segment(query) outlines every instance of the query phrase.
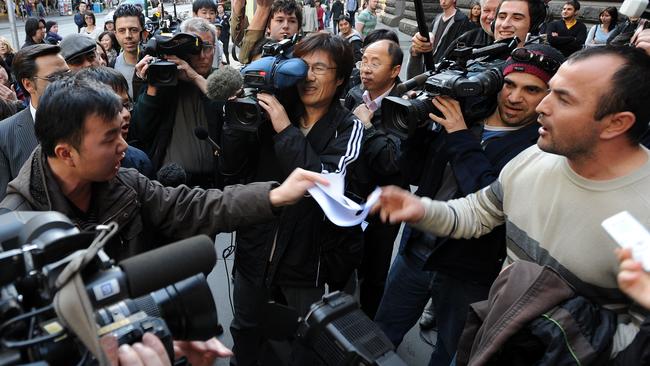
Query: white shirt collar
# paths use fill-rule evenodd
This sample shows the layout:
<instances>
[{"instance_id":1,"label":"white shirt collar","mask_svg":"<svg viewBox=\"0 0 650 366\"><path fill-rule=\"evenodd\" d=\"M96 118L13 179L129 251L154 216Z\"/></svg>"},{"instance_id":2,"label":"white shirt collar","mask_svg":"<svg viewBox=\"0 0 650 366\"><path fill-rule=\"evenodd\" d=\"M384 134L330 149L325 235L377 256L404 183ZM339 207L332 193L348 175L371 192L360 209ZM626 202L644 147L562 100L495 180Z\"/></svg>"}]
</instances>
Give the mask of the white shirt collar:
<instances>
[{"instance_id":1,"label":"white shirt collar","mask_svg":"<svg viewBox=\"0 0 650 366\"><path fill-rule=\"evenodd\" d=\"M383 99L391 92L394 86L394 85L386 91L386 92L374 99L374 100L370 101L370 95L368 91L369 90L365 90L362 96L363 101L370 107L371 106L369 105L374 103L374 106L376 106L375 110L381 108L381 104ZM371 102L373 103L368 103Z\"/></svg>"},{"instance_id":2,"label":"white shirt collar","mask_svg":"<svg viewBox=\"0 0 650 366\"><path fill-rule=\"evenodd\" d=\"M34 123L35 121L36 108L34 108L31 102L31 99L29 105L29 106L31 114L33 121Z\"/></svg>"}]
</instances>

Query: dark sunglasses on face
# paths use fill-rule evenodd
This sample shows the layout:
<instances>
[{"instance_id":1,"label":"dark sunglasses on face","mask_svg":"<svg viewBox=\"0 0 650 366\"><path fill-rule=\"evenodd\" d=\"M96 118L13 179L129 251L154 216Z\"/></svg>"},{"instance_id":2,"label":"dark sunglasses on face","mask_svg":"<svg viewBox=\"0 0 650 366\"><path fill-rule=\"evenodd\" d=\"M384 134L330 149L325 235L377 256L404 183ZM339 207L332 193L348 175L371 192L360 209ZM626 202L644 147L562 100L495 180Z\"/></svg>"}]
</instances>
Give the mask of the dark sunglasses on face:
<instances>
[{"instance_id":1,"label":"dark sunglasses on face","mask_svg":"<svg viewBox=\"0 0 650 366\"><path fill-rule=\"evenodd\" d=\"M512 59L516 61L532 63L540 67L546 71L553 73L557 71L561 64L557 61L551 58L544 55L535 53L527 49L522 47L523 48L517 48L512 51L511 54Z\"/></svg>"}]
</instances>

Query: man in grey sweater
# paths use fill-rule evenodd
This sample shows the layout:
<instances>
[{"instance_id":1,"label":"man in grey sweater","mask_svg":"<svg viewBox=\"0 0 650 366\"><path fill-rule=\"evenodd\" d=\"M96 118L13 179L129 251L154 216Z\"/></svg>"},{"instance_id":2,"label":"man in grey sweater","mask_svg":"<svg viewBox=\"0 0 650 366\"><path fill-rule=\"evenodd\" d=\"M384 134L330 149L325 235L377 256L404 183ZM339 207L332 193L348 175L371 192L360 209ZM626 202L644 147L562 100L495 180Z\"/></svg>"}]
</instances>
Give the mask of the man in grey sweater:
<instances>
[{"instance_id":1,"label":"man in grey sweater","mask_svg":"<svg viewBox=\"0 0 650 366\"><path fill-rule=\"evenodd\" d=\"M646 102L650 96L650 57L639 49L602 47L580 51L567 60L550 82L550 92L537 107L541 127L537 145L527 149L505 166L498 180L484 189L460 199L444 202L421 198L394 187L384 188L380 203L381 218L391 222L405 221L436 235L457 238L479 237L505 222L507 234L507 265L520 259L552 267L582 295L620 314L610 358L619 360L630 356L627 351L639 348L630 346L648 336L639 332L642 319L631 310L628 299L618 290L616 278L618 264L613 252L616 245L599 226L603 220L625 209L643 223L650 223L650 152L638 143L650 119L650 107Z\"/></svg>"}]
</instances>

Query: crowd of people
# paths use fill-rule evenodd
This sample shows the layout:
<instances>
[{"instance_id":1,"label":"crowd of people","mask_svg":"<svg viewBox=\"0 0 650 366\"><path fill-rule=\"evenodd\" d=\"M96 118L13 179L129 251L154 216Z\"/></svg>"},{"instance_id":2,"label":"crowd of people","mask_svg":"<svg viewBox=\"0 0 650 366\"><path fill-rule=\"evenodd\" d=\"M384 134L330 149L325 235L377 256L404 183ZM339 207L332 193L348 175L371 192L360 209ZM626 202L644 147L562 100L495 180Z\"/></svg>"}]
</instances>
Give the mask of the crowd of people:
<instances>
[{"instance_id":1,"label":"crowd of people","mask_svg":"<svg viewBox=\"0 0 650 366\"><path fill-rule=\"evenodd\" d=\"M56 23L32 17L25 21L26 42L17 52L5 38L0 41L0 211L61 211L83 230L115 220L119 226L118 239L104 247L111 258L122 259L192 235L236 231L233 288L232 353L216 340L176 343L179 352L199 364L211 364L215 357L230 357L233 366L286 364L272 346L266 303L282 303L303 316L327 291L357 292L361 309L397 348L413 325L437 329L437 338L428 365L503 364L650 364L650 276L629 250L621 250L600 226L604 219L626 210L644 224L650 222L650 106L650 32L643 19L622 18L615 7L604 8L590 32L577 17L581 5L575 0L564 2L560 20L553 21L543 0L481 0L464 13L453 0L439 0L440 12L431 21L429 34L412 36L407 65L397 32L377 26L379 2L259 0L249 21L244 0L232 0L230 13L222 2L194 0L191 17L182 21L175 31L193 36L198 52L163 56L177 68L176 82L161 82L157 60L143 49L151 34L139 5L121 4L101 29L83 1L75 18L79 33L59 37ZM261 89L253 96L259 114L253 127L227 111L247 107L233 98L212 99L210 77L217 69L228 70L232 58L245 66L263 57L267 48L299 34L290 56L301 60L306 74L295 86L280 90ZM405 66L409 80L429 70L428 59L448 67L458 46L479 48L499 43L517 44L513 50L468 64L468 77L498 69L499 83L481 96L457 97L444 85L409 110L408 127L395 122L395 104L406 105L418 92L406 91L399 76ZM344 175L346 197L362 203L377 186L383 187L379 201L363 225L340 227L331 222L306 189L326 181L318 172ZM168 362L156 337L147 336L139 344L106 351L125 364ZM311 349L290 337L289 365L316 365L323 362ZM398 255L391 261L394 245L399 245ZM152 17L166 19L160 8Z\"/></svg>"}]
</instances>

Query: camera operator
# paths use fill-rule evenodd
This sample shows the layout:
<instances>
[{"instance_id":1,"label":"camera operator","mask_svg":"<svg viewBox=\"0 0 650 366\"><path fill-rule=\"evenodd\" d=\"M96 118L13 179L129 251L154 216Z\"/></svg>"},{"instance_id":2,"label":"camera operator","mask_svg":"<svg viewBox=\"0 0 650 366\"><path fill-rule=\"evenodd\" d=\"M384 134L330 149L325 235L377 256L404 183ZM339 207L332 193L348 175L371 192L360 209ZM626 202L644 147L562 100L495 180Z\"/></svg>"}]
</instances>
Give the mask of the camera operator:
<instances>
[{"instance_id":1,"label":"camera operator","mask_svg":"<svg viewBox=\"0 0 650 366\"><path fill-rule=\"evenodd\" d=\"M216 29L203 18L191 18L184 21L180 27L182 32L194 34L202 40L202 50L197 55L188 55L187 61L177 56L167 55L165 59L178 65L178 85L173 87L158 87L148 84L136 103L133 112L130 136L134 145L147 153L151 160L156 171L167 164L176 163L182 167L188 176L188 186L199 186L203 188L221 188L221 183L217 167L217 161L211 145L195 137L194 130L197 126L207 129L213 141L220 141L219 134L222 128L222 104L208 99L206 95L207 85L206 77L211 73L216 37ZM139 77L146 78L148 69L153 57L147 54L136 66L136 73Z\"/></svg>"},{"instance_id":2,"label":"camera operator","mask_svg":"<svg viewBox=\"0 0 650 366\"><path fill-rule=\"evenodd\" d=\"M416 194L441 200L462 197L483 187L495 180L503 166L521 151L534 144L538 136L535 109L547 92L548 82L564 59L561 53L549 46L533 44L514 51L504 66L504 84L498 95L496 108L486 119L469 125L462 114L459 102L448 97L438 96L431 101L444 117L431 114L431 119L444 127L444 131L421 130L403 142L401 159L403 171L410 183L419 187ZM505 238L503 227L480 239L458 240L430 235L406 225L398 255L390 271L385 292L375 320L397 347L404 335L416 322L429 298L431 298L438 327L437 343L429 365L448 365L455 352L468 312L469 304L486 299L491 285L501 268L505 249Z\"/></svg>"},{"instance_id":3,"label":"camera operator","mask_svg":"<svg viewBox=\"0 0 650 366\"><path fill-rule=\"evenodd\" d=\"M270 122L264 122L256 133L234 129L228 121L224 126L222 164L223 173L248 182L272 178L281 179L297 167L317 172L334 172L350 174L351 164L358 158L363 135L363 125L348 111L340 106L339 95L351 72L353 60L351 47L341 38L328 33L313 33L295 45L294 56L302 59L309 67L307 78L297 84L298 97L283 105L294 109L285 109L275 96L265 93L258 94L259 104L270 117ZM311 304L319 299L327 282L331 291L343 287L360 260L362 248L362 233L359 226L348 228L338 227L325 218L322 210L313 198L304 198L295 205L285 210L279 220L268 224L238 229L235 258L234 299L234 318L231 326L237 365L253 365L262 360L261 345L264 340L261 328L263 320L260 310L269 298L269 294L281 294L280 302L287 303L303 316Z\"/></svg>"},{"instance_id":4,"label":"camera operator","mask_svg":"<svg viewBox=\"0 0 650 366\"><path fill-rule=\"evenodd\" d=\"M390 40L378 40L365 48L361 62L361 78L365 91L358 85L351 89L345 100L345 107L353 112L363 123L365 128L361 155L350 180L365 197L378 185L392 184L402 186L404 181L401 175L398 163L399 153L399 141L397 137L387 134L381 124L381 104L384 96L400 96L394 91L399 79L403 55L400 45ZM360 291L360 302L362 310L373 320L382 296L388 271L390 265L394 242L399 230L399 225L385 225L375 218L370 218L368 227L364 231L364 253L359 276L361 280Z\"/></svg>"},{"instance_id":5,"label":"camera operator","mask_svg":"<svg viewBox=\"0 0 650 366\"><path fill-rule=\"evenodd\" d=\"M398 188L385 188L380 201L381 217L392 222L404 220L433 235L450 236L455 239L479 237L505 223L507 235L507 265L524 261L551 267L571 286L575 294L589 299L597 309L614 310L613 324L603 324L613 330L603 341L607 346L592 358L609 359L611 364L622 365L639 364L639 360L648 360L648 323L640 324L645 315L639 314L617 287L618 262L612 253L616 245L601 227L602 220L625 210L644 223L649 221L650 152L637 142L648 128L650 89L650 56L635 48L606 46L585 49L574 54L562 65L549 84L550 92L537 107L541 126L536 146L530 147L506 165L496 181L489 186L459 199L443 202L417 197ZM535 316L543 315L539 311L559 304L547 298L550 288L531 298L535 305L525 304L518 308ZM500 336L491 326L482 330L491 339L467 339L475 344L492 341ZM496 308L484 316L497 318L503 314ZM582 311L572 316L593 319L594 315Z\"/></svg>"},{"instance_id":6,"label":"camera operator","mask_svg":"<svg viewBox=\"0 0 650 366\"><path fill-rule=\"evenodd\" d=\"M299 33L302 23L302 8L297 4L295 0L256 0L257 5L251 22L249 26L244 29L242 21L244 16L245 0L232 1L231 33L234 41L237 45L241 44L240 48L239 61L243 64L250 63L253 59L252 50L254 50L259 42L278 42L285 38L289 38ZM269 35L265 40L265 32Z\"/></svg>"}]
</instances>

